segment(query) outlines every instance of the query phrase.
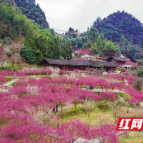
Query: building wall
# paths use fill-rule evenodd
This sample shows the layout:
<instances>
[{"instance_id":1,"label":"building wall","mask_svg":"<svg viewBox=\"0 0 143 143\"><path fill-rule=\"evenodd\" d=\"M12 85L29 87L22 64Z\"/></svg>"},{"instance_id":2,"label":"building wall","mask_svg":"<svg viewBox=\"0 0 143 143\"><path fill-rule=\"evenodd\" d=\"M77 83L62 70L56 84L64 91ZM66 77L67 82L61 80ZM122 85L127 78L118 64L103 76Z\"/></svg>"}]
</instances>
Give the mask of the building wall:
<instances>
[{"instance_id":1,"label":"building wall","mask_svg":"<svg viewBox=\"0 0 143 143\"><path fill-rule=\"evenodd\" d=\"M117 61L116 60L116 64L121 65L125 65L126 63L127 62Z\"/></svg>"},{"instance_id":2,"label":"building wall","mask_svg":"<svg viewBox=\"0 0 143 143\"><path fill-rule=\"evenodd\" d=\"M110 69L109 67L109 72L115 72L116 70L116 68L115 67L111 67Z\"/></svg>"}]
</instances>

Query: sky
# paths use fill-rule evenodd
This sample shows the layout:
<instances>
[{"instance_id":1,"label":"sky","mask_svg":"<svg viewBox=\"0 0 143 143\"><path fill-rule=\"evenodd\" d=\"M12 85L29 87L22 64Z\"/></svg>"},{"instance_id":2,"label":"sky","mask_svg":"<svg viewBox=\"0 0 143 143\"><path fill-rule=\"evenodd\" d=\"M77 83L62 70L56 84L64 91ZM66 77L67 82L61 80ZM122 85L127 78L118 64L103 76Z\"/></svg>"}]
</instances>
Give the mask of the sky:
<instances>
[{"instance_id":1,"label":"sky","mask_svg":"<svg viewBox=\"0 0 143 143\"><path fill-rule=\"evenodd\" d=\"M52 28L56 31L60 33L65 33L63 32L68 31L69 27L71 27L80 31L78 32L83 32L87 30L87 28L92 26L93 23L96 19L98 17L104 18L113 13L119 11L123 11L127 12L132 15L143 23L143 0L36 0L36 4L37 2L45 13L47 20L50 25L50 28Z\"/></svg>"}]
</instances>

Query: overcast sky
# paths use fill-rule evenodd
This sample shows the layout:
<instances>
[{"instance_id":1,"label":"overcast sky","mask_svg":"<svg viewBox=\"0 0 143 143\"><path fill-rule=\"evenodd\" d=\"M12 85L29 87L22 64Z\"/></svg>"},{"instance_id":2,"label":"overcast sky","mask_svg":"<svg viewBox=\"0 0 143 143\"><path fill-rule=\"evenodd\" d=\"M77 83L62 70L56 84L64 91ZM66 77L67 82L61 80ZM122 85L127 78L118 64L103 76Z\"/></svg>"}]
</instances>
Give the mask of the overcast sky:
<instances>
[{"instance_id":1,"label":"overcast sky","mask_svg":"<svg viewBox=\"0 0 143 143\"><path fill-rule=\"evenodd\" d=\"M47 20L50 24L50 28L54 28L56 32L58 30L59 30L63 32L68 30L70 26L71 27L75 29L79 29L80 32L86 31L88 27L90 27L99 15L102 18L107 17L108 15L118 11L118 10L122 11L123 10L131 14L135 17L142 22L143 22L143 0L36 0L36 4L37 2L45 13Z\"/></svg>"}]
</instances>

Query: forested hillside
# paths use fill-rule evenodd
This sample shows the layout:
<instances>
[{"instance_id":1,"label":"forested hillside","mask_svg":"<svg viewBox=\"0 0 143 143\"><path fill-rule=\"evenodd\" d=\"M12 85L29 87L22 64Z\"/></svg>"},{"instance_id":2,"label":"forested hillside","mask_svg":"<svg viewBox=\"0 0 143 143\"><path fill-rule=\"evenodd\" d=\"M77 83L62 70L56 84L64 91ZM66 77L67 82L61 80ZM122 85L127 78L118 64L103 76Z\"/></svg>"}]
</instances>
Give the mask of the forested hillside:
<instances>
[{"instance_id":1,"label":"forested hillside","mask_svg":"<svg viewBox=\"0 0 143 143\"><path fill-rule=\"evenodd\" d=\"M58 59L63 55L63 58L67 58L67 59L71 58L71 52L72 54L71 45L66 43L62 45L66 50L62 50L61 46L61 42L60 38L53 35L50 29L40 29L40 26L38 25L33 21L29 19L24 15L16 7L12 5L10 7L9 3L2 2L1 4L0 2L0 43L2 40L5 44L5 39L9 39L9 38L15 41L16 40L24 39L24 46L21 51L21 55L26 61L26 62L34 64L34 63L38 63L41 59L45 58Z\"/></svg>"},{"instance_id":2,"label":"forested hillside","mask_svg":"<svg viewBox=\"0 0 143 143\"><path fill-rule=\"evenodd\" d=\"M26 37L27 33L27 31L31 29L31 31L34 27L34 29L38 28L38 25L34 24L35 23L31 21L33 20L28 19L27 17L22 14L20 10L16 10L18 9L14 6L12 4L11 6L7 3L2 2L1 4L0 2L0 39L5 39L3 38L8 37L12 39L13 40L18 39L22 37Z\"/></svg>"},{"instance_id":3,"label":"forested hillside","mask_svg":"<svg viewBox=\"0 0 143 143\"><path fill-rule=\"evenodd\" d=\"M94 23L94 27L96 27L99 33L104 35L104 39L105 38L114 42L118 43L119 47L120 47L121 51L125 56L135 58L143 58L143 54L140 48L143 49L143 27L142 23L130 14L127 13L123 11L123 12L118 11L118 12L112 14L102 20L99 17Z\"/></svg>"},{"instance_id":4,"label":"forested hillside","mask_svg":"<svg viewBox=\"0 0 143 143\"><path fill-rule=\"evenodd\" d=\"M70 27L63 40L62 39L62 43L71 42L73 47L77 48L81 49L79 48L85 49L89 49L91 50L93 54L101 56L118 56L121 54L120 50L116 44L110 41L105 39L102 34L99 33L95 27L90 28L87 32L80 35L80 36L77 34L76 33L77 30L74 30L74 29Z\"/></svg>"},{"instance_id":5,"label":"forested hillside","mask_svg":"<svg viewBox=\"0 0 143 143\"><path fill-rule=\"evenodd\" d=\"M108 40L112 40L114 42L119 42L122 35L124 35L126 39L130 42L135 45L136 44L142 46L143 49L143 26L140 21L133 17L132 15L125 12L119 12L119 11L117 12L112 14L102 20L97 19L97 21L95 21L94 25L98 30L100 33L104 33L104 37L110 39Z\"/></svg>"},{"instance_id":6,"label":"forested hillside","mask_svg":"<svg viewBox=\"0 0 143 143\"><path fill-rule=\"evenodd\" d=\"M21 10L23 14L27 16L27 18L31 19L33 20L43 28L49 28L49 24L46 19L45 14L42 10L38 4L36 6L35 1L36 0L0 0L1 3L4 2L10 3L9 4L14 6Z\"/></svg>"},{"instance_id":7,"label":"forested hillside","mask_svg":"<svg viewBox=\"0 0 143 143\"><path fill-rule=\"evenodd\" d=\"M22 13L28 17L29 18L33 20L38 24L42 26L44 28L49 28L49 24L46 20L45 14L42 10L38 4L36 6L35 1L36 0L15 0L15 2L18 8L22 10Z\"/></svg>"}]
</instances>

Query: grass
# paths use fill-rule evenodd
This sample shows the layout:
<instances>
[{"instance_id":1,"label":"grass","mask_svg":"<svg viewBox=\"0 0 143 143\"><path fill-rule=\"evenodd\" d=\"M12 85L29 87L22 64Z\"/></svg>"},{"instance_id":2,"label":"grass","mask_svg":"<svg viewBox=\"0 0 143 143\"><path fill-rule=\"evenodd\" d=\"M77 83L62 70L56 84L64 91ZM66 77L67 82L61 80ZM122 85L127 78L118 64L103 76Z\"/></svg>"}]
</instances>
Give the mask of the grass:
<instances>
[{"instance_id":1,"label":"grass","mask_svg":"<svg viewBox=\"0 0 143 143\"><path fill-rule=\"evenodd\" d=\"M6 82L9 82L13 80L13 77L9 76L8 76L4 78L8 81Z\"/></svg>"},{"instance_id":2,"label":"grass","mask_svg":"<svg viewBox=\"0 0 143 143\"><path fill-rule=\"evenodd\" d=\"M63 120L63 122L67 122L71 120L72 119L79 119L81 120L87 124L91 125L95 125L100 126L98 125L103 124L98 122L101 121L101 119L100 119L101 117L103 122L104 122L106 121L104 120L109 120L105 122L109 123L114 123L114 121L112 113L110 110L105 110L107 111L98 108L98 107L95 106L93 110L89 112L89 117L88 114L83 111L79 106L79 104L76 109L73 107L72 107L68 109L64 109L63 111L59 111L58 115L60 115L60 116Z\"/></svg>"},{"instance_id":3,"label":"grass","mask_svg":"<svg viewBox=\"0 0 143 143\"><path fill-rule=\"evenodd\" d=\"M51 78L51 76L49 75L42 74L44 75L38 74L40 75L28 75L28 77L46 77Z\"/></svg>"},{"instance_id":4,"label":"grass","mask_svg":"<svg viewBox=\"0 0 143 143\"><path fill-rule=\"evenodd\" d=\"M124 135L120 135L122 136L119 136L119 141L122 143L143 143L143 136L131 136L125 137Z\"/></svg>"},{"instance_id":5,"label":"grass","mask_svg":"<svg viewBox=\"0 0 143 143\"><path fill-rule=\"evenodd\" d=\"M16 85L16 82L14 82L9 85L9 86L13 86Z\"/></svg>"}]
</instances>

